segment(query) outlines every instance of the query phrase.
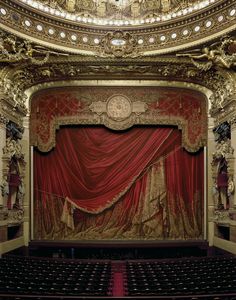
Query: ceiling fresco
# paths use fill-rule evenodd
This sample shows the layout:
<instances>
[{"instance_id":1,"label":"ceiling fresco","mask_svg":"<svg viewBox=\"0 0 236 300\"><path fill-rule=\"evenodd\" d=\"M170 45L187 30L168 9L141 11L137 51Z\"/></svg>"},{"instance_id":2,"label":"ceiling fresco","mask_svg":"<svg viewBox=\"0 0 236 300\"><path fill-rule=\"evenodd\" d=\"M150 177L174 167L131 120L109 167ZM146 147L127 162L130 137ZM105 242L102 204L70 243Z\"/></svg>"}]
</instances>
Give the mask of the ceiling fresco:
<instances>
[{"instance_id":1,"label":"ceiling fresco","mask_svg":"<svg viewBox=\"0 0 236 300\"><path fill-rule=\"evenodd\" d=\"M219 1L220 0L147 0L69 0L18 0L19 3L23 3L33 8L44 12L50 15L54 15L58 17L86 23L90 23L101 26L104 25L117 26L130 25L135 26L165 21L174 18L182 17L189 14L199 11Z\"/></svg>"}]
</instances>

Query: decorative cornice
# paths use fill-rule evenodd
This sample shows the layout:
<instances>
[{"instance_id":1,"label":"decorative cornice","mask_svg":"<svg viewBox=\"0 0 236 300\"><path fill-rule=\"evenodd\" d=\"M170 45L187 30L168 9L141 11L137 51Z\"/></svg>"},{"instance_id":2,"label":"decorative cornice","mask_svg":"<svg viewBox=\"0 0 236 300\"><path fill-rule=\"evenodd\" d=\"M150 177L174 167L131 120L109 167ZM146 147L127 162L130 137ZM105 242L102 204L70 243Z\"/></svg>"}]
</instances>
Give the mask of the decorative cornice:
<instances>
[{"instance_id":1,"label":"decorative cornice","mask_svg":"<svg viewBox=\"0 0 236 300\"><path fill-rule=\"evenodd\" d=\"M140 26L134 29L125 28L121 27L120 30L128 32L137 43L136 48L137 53L145 55L161 54L181 50L207 42L218 38L224 34L232 32L236 29L235 18L235 2L231 0L221 1L213 5L199 13L195 12L192 15L184 16L180 19L166 21L158 25L151 24L144 27ZM3 10L4 14L1 13L1 21L0 28L44 46L48 46L52 48L74 53L89 54L95 55L105 53L107 44L103 42L108 33L117 31L111 28L103 29L91 24L78 26L75 22L68 20L62 21L54 17L49 17L38 11L31 10L10 0L0 0L0 6Z\"/></svg>"},{"instance_id":2,"label":"decorative cornice","mask_svg":"<svg viewBox=\"0 0 236 300\"><path fill-rule=\"evenodd\" d=\"M175 81L182 82L187 88L191 88L192 83L212 91L211 96L209 92L207 97L210 97L210 105L209 105L211 116L215 117L221 113L223 108L225 108L231 100L235 89L235 80L234 71L222 68L217 69L213 68L207 71L200 70L191 64L190 58L167 56L152 57L120 58L118 62L117 59L110 57L103 58L99 57L68 56L67 58L63 57L51 57L45 65L36 67L32 64L17 65L13 68L8 68L8 73L5 72L4 78L2 81L2 85L12 101L13 106L23 107L28 100L24 91L29 89L34 86L42 84L49 87L55 86L54 82L65 82L65 85L72 82L88 80L108 80L126 80L125 85L131 80L141 80L148 81L152 80L159 81L165 81L167 85Z\"/></svg>"},{"instance_id":3,"label":"decorative cornice","mask_svg":"<svg viewBox=\"0 0 236 300\"><path fill-rule=\"evenodd\" d=\"M53 62L39 67L35 69L34 65L24 66L21 68L17 68L13 71L9 73L9 77L13 80L18 83L22 90L43 82L49 82L65 80L100 79L107 79L107 75L111 79L151 79L160 80L164 78L167 79L197 83L202 85L205 82L202 80L205 75L189 63L183 63L187 60L181 60L177 58L165 58L141 60L136 59L130 60L121 59L117 65L117 61L111 59L105 60L90 59L86 60L74 59L70 56L66 62L64 59L53 60Z\"/></svg>"}]
</instances>

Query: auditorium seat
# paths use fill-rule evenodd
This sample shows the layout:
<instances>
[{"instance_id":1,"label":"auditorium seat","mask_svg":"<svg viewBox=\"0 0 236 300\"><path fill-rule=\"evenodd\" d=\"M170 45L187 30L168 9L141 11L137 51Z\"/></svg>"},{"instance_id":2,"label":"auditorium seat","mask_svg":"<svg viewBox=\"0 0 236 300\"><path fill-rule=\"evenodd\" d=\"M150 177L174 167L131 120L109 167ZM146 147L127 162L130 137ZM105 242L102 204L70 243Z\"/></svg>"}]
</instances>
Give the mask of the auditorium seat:
<instances>
[{"instance_id":1,"label":"auditorium seat","mask_svg":"<svg viewBox=\"0 0 236 300\"><path fill-rule=\"evenodd\" d=\"M136 263L131 261L126 263L127 281L127 296L143 296L147 295L166 296L182 296L198 295L199 298L202 295L209 295L236 294L236 257L228 257L226 258L204 258L169 261L140 262Z\"/></svg>"},{"instance_id":2,"label":"auditorium seat","mask_svg":"<svg viewBox=\"0 0 236 300\"><path fill-rule=\"evenodd\" d=\"M33 295L64 296L68 295L75 296L107 296L109 292L111 276L111 262L88 263L84 263L68 260L67 261L17 257L6 256L0 260L0 294L19 295Z\"/></svg>"},{"instance_id":3,"label":"auditorium seat","mask_svg":"<svg viewBox=\"0 0 236 300\"><path fill-rule=\"evenodd\" d=\"M124 273L125 283L125 292L127 297L135 298L140 297L146 298L150 297L162 297L168 299L197 299L224 299L231 300L236 297L236 257L213 257L211 258L200 258L152 261L126 261ZM0 259L0 299L2 294L28 296L32 295L36 297L44 296L53 297L57 296L62 298L65 297L100 297L100 299L111 296L111 285L113 278L111 262L107 261L92 262L72 260L54 259L27 258L21 257L7 256Z\"/></svg>"}]
</instances>

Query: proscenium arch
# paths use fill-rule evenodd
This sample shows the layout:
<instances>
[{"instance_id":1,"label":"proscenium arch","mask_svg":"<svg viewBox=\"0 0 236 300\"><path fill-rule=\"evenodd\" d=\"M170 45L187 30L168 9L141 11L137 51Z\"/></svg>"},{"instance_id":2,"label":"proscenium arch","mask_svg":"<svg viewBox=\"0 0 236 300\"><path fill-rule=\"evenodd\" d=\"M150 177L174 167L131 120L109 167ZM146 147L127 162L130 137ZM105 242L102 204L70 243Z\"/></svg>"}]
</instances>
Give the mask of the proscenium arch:
<instances>
[{"instance_id":1,"label":"proscenium arch","mask_svg":"<svg viewBox=\"0 0 236 300\"><path fill-rule=\"evenodd\" d=\"M197 84L177 81L169 81L147 80L79 80L75 81L63 81L44 83L38 84L33 86L25 91L28 99L27 106L29 110L31 106L31 101L33 101L34 96L39 92L44 91L51 90L59 88L67 87L90 87L88 86L98 87L96 86L107 88L116 86L119 87L129 87L133 86L144 87L162 87L187 89L191 91L196 91L200 93L205 97L206 100L207 114L211 105L210 98L213 94L213 92L205 87ZM204 239L208 238L207 237L207 207L206 184L206 164L207 160L206 155L206 146L204 149L204 214L203 218L204 226ZM33 190L33 163L31 163L31 190L32 192L31 199L34 199ZM31 213L32 221L31 226L31 230L33 234L33 213ZM31 162L33 162L33 147L31 147ZM33 203L31 203L31 207L33 211Z\"/></svg>"}]
</instances>

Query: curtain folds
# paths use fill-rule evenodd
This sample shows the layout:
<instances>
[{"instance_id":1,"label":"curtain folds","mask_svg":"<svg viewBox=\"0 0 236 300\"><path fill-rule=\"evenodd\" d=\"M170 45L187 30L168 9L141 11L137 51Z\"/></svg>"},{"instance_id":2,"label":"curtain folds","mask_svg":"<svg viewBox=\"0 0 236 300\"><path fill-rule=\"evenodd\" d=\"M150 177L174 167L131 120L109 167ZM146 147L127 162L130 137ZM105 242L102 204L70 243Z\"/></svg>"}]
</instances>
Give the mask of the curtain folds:
<instances>
[{"instance_id":1,"label":"curtain folds","mask_svg":"<svg viewBox=\"0 0 236 300\"><path fill-rule=\"evenodd\" d=\"M157 127L133 128L125 132L114 132L102 127L65 127L58 130L56 148L46 154L34 150L34 187L35 211L41 215L41 219L36 217L35 232L38 238L63 239L139 239L182 238L197 238L201 236L202 230L203 182L203 156L202 151L196 154L190 154L181 148L181 132L175 128ZM69 226L63 225L65 221Z\"/></svg>"}]
</instances>

